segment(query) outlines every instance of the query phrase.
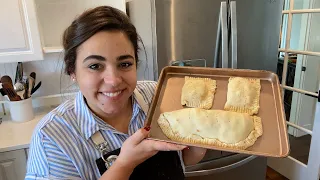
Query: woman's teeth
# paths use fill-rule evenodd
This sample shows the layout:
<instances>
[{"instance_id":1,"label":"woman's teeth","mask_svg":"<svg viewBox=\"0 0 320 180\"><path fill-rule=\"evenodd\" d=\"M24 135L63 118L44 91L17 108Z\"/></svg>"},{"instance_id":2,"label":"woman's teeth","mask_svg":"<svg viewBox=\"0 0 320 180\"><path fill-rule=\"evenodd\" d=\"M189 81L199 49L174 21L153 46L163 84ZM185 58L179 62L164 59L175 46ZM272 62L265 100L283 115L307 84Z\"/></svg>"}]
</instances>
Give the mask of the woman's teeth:
<instances>
[{"instance_id":1,"label":"woman's teeth","mask_svg":"<svg viewBox=\"0 0 320 180\"><path fill-rule=\"evenodd\" d=\"M117 91L119 92L109 93L101 93L104 95L110 97L115 97L119 95L122 91Z\"/></svg>"}]
</instances>

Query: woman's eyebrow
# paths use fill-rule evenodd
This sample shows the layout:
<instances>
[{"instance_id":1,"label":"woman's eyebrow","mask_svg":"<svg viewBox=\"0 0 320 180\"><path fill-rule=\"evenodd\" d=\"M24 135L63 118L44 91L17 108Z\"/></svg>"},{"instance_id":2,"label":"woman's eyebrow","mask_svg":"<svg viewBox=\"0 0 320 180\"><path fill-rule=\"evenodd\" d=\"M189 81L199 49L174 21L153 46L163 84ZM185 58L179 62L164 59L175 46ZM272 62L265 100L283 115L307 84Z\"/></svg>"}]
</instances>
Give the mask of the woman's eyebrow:
<instances>
[{"instance_id":1,"label":"woman's eyebrow","mask_svg":"<svg viewBox=\"0 0 320 180\"><path fill-rule=\"evenodd\" d=\"M126 55L122 55L117 58L118 61L120 61L128 59L133 59L135 58L131 55L127 54Z\"/></svg>"},{"instance_id":2,"label":"woman's eyebrow","mask_svg":"<svg viewBox=\"0 0 320 180\"><path fill-rule=\"evenodd\" d=\"M82 61L84 62L90 59L95 59L101 61L106 61L106 58L102 56L98 55L91 55L87 57Z\"/></svg>"}]
</instances>

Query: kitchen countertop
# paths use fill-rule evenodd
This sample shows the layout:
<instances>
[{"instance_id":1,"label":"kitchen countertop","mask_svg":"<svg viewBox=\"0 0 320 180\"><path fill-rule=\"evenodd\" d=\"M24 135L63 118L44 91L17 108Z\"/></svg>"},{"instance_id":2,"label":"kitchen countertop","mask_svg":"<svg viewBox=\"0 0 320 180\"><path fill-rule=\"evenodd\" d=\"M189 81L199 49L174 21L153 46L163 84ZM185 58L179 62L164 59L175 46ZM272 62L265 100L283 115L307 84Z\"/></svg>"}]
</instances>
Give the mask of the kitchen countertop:
<instances>
[{"instance_id":1,"label":"kitchen countertop","mask_svg":"<svg viewBox=\"0 0 320 180\"><path fill-rule=\"evenodd\" d=\"M32 120L25 122L19 122L21 123L14 122L10 120L10 115L7 115L3 117L3 121L0 125L0 152L12 151L13 150L28 148L30 143L33 131L37 124L46 114L52 110L52 108L39 108L34 112L35 116L36 117Z\"/></svg>"}]
</instances>

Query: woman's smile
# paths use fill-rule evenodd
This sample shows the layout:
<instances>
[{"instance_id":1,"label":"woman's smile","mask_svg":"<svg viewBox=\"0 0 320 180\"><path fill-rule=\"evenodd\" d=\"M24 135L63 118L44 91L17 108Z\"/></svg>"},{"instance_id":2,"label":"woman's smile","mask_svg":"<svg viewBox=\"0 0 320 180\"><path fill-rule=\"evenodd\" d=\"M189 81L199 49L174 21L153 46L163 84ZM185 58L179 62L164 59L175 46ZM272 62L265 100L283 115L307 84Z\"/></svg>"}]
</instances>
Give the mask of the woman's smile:
<instances>
[{"instance_id":1,"label":"woman's smile","mask_svg":"<svg viewBox=\"0 0 320 180\"><path fill-rule=\"evenodd\" d=\"M117 100L121 99L122 96L125 90L126 89L121 89L123 90L111 91L103 91L98 93L104 97L102 98L105 98L107 100L117 101Z\"/></svg>"}]
</instances>

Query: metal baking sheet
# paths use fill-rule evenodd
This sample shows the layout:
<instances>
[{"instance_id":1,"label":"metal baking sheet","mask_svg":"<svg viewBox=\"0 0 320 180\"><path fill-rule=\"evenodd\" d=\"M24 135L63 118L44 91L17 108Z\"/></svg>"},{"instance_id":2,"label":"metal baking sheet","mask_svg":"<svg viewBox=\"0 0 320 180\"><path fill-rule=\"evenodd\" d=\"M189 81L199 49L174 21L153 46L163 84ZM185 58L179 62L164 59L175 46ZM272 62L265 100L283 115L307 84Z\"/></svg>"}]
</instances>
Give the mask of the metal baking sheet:
<instances>
[{"instance_id":1,"label":"metal baking sheet","mask_svg":"<svg viewBox=\"0 0 320 180\"><path fill-rule=\"evenodd\" d=\"M278 78L276 74L267 71L247 70L232 69L210 68L186 67L176 67L170 66L164 68L161 73L158 84L147 118L147 125L151 126L149 138L157 140L192 146L202 147L210 149L238 153L271 157L286 157L289 153L289 146L288 137L283 106L283 102L281 96L281 90ZM218 109L223 110L225 102L226 104L228 79L234 77L259 78L261 83L260 108L257 116L261 117L263 128L263 135L259 137L255 144L245 150L241 150L198 144L183 143L170 140L164 135L157 122L160 114L164 112L172 111L185 108L180 104L181 96L181 91L184 84L184 76L201 77L213 78L217 82L217 86L212 109Z\"/></svg>"}]
</instances>

